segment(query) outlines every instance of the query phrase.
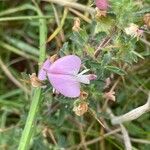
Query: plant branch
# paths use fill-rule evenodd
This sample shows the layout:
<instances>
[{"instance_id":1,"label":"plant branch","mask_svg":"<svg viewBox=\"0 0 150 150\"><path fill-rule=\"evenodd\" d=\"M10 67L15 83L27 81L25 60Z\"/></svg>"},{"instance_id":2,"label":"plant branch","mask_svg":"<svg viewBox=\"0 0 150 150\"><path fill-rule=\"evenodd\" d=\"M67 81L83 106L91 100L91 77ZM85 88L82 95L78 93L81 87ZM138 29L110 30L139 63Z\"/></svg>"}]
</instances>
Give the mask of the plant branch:
<instances>
[{"instance_id":1,"label":"plant branch","mask_svg":"<svg viewBox=\"0 0 150 150\"><path fill-rule=\"evenodd\" d=\"M132 146L131 143L130 138L126 129L124 126L125 125L120 124L120 125L122 132L123 137L126 150L132 150Z\"/></svg>"},{"instance_id":2,"label":"plant branch","mask_svg":"<svg viewBox=\"0 0 150 150\"><path fill-rule=\"evenodd\" d=\"M68 13L68 9L66 7L64 10L63 16L61 20L61 22L57 29L54 31L52 35L51 34L47 41L47 43L51 41L62 29L63 25L64 25L65 21L66 18Z\"/></svg>"},{"instance_id":3,"label":"plant branch","mask_svg":"<svg viewBox=\"0 0 150 150\"><path fill-rule=\"evenodd\" d=\"M105 138L109 137L109 136L117 133L121 131L121 130L122 129L118 128L105 134L101 137L96 138L92 140L85 142L84 144L87 146L102 140ZM71 147L66 150L69 150L76 149L78 146L78 148L82 147L83 143L76 145Z\"/></svg>"},{"instance_id":4,"label":"plant branch","mask_svg":"<svg viewBox=\"0 0 150 150\"><path fill-rule=\"evenodd\" d=\"M60 0L43 0L43 1L55 3L59 5L64 6L71 7L77 9L81 11L85 11L90 13L92 15L96 12L94 8L88 7L78 3L74 2L70 2L66 0L61 0L61 3Z\"/></svg>"},{"instance_id":5,"label":"plant branch","mask_svg":"<svg viewBox=\"0 0 150 150\"><path fill-rule=\"evenodd\" d=\"M36 16L22 16L10 17L6 17L0 18L0 22L10 21L21 20L27 20L40 19L44 19L55 18L52 16L38 16L34 15Z\"/></svg>"},{"instance_id":6,"label":"plant branch","mask_svg":"<svg viewBox=\"0 0 150 150\"><path fill-rule=\"evenodd\" d=\"M18 87L20 88L25 92L29 94L29 90L24 87L12 74L7 67L6 67L1 58L0 59L0 66L9 79Z\"/></svg>"},{"instance_id":7,"label":"plant branch","mask_svg":"<svg viewBox=\"0 0 150 150\"><path fill-rule=\"evenodd\" d=\"M26 122L25 127L22 134L19 145L18 150L28 150L29 148L30 143L31 139L32 138L36 123L36 119L38 112L40 104L42 99L40 98L41 92L41 88L35 88L33 92L33 96L31 105ZM47 38L47 32L46 21L44 19L40 19L39 22L39 40L40 50L39 59L39 63L41 63L45 60L46 50L46 45L42 43L45 43ZM37 5L36 6L37 12L40 17L43 17L43 15L41 11Z\"/></svg>"},{"instance_id":8,"label":"plant branch","mask_svg":"<svg viewBox=\"0 0 150 150\"><path fill-rule=\"evenodd\" d=\"M145 113L149 111L150 111L150 92L148 98L147 103L142 106L138 107L123 115L119 116L114 116L109 108L108 107L107 111L110 115L111 117L111 122L113 125L120 124L125 122L134 120L136 119Z\"/></svg>"}]
</instances>

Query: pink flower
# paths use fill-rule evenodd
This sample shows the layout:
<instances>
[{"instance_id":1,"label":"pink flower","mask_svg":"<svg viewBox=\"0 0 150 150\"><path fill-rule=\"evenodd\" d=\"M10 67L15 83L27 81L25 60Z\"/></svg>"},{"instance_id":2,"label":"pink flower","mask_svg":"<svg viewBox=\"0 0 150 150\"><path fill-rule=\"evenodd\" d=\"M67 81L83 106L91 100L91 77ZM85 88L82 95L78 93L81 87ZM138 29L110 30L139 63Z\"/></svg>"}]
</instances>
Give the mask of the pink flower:
<instances>
[{"instance_id":1,"label":"pink flower","mask_svg":"<svg viewBox=\"0 0 150 150\"><path fill-rule=\"evenodd\" d=\"M42 81L42 80L46 80L47 79L46 75L47 77L46 73L47 74L45 69L49 68L51 66L51 62L49 58L43 63L43 64L38 74L38 79Z\"/></svg>"},{"instance_id":2,"label":"pink flower","mask_svg":"<svg viewBox=\"0 0 150 150\"><path fill-rule=\"evenodd\" d=\"M135 38L136 36L138 38L142 36L143 34L143 30L139 29L139 26L133 23L132 23L129 25L130 26L125 28L125 32L126 34L131 36Z\"/></svg>"},{"instance_id":3,"label":"pink flower","mask_svg":"<svg viewBox=\"0 0 150 150\"><path fill-rule=\"evenodd\" d=\"M91 80L95 80L97 77L96 75L92 74L85 75L84 73L85 73L89 70L85 70L80 73L79 72L81 65L81 61L79 57L75 55L67 55L69 56L65 56L57 60L53 63L51 63L49 59L46 60L43 65L40 71L39 72L38 77L40 80L44 80L48 77L49 82L50 82L54 89L55 89L64 96L73 98L81 96L80 95L80 83L89 84Z\"/></svg>"},{"instance_id":4,"label":"pink flower","mask_svg":"<svg viewBox=\"0 0 150 150\"><path fill-rule=\"evenodd\" d=\"M108 8L108 0L95 0L96 7L97 7L101 10L107 10Z\"/></svg>"}]
</instances>

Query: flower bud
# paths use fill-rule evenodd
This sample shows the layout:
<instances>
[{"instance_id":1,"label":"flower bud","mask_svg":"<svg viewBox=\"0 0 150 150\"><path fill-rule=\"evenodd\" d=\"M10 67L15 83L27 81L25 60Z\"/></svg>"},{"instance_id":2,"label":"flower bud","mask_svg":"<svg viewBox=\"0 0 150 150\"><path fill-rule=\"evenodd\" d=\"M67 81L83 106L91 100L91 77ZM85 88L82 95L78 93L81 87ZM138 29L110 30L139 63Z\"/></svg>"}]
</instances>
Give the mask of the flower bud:
<instances>
[{"instance_id":1,"label":"flower bud","mask_svg":"<svg viewBox=\"0 0 150 150\"><path fill-rule=\"evenodd\" d=\"M140 38L138 37L142 36L143 32L143 30L139 29L138 25L132 23L128 26L130 27L125 28L125 32L127 35L131 35L129 36Z\"/></svg>"},{"instance_id":2,"label":"flower bud","mask_svg":"<svg viewBox=\"0 0 150 150\"><path fill-rule=\"evenodd\" d=\"M97 75L93 74L89 74L88 77L89 80L96 80L97 79Z\"/></svg>"},{"instance_id":3,"label":"flower bud","mask_svg":"<svg viewBox=\"0 0 150 150\"><path fill-rule=\"evenodd\" d=\"M108 0L95 0L96 7L97 7L101 10L107 10L108 8Z\"/></svg>"}]
</instances>

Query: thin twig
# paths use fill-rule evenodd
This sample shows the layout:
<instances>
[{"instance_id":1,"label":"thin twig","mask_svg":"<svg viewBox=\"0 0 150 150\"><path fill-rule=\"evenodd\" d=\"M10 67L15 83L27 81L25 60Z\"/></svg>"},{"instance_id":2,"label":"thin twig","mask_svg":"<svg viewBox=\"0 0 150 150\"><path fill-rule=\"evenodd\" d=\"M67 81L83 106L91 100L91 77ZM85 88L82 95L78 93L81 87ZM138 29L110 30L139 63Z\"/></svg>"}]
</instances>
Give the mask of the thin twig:
<instances>
[{"instance_id":1,"label":"thin twig","mask_svg":"<svg viewBox=\"0 0 150 150\"><path fill-rule=\"evenodd\" d=\"M81 143L83 145L83 149L86 150L88 149L85 143L85 141L86 143L84 134L83 130L83 126L81 124L79 127L80 132L78 133L80 133ZM80 149L80 147L76 148L79 149Z\"/></svg>"},{"instance_id":2,"label":"thin twig","mask_svg":"<svg viewBox=\"0 0 150 150\"><path fill-rule=\"evenodd\" d=\"M61 25L58 13L56 8L54 4L52 4L52 6L54 13L56 21L58 27ZM65 41L65 37L62 29L60 32L61 41L64 42Z\"/></svg>"},{"instance_id":3,"label":"thin twig","mask_svg":"<svg viewBox=\"0 0 150 150\"><path fill-rule=\"evenodd\" d=\"M115 82L111 89L110 88L110 92L113 92L116 87L118 84L121 78L118 78ZM105 102L101 110L104 111L106 110L109 99L107 98L105 101Z\"/></svg>"},{"instance_id":4,"label":"thin twig","mask_svg":"<svg viewBox=\"0 0 150 150\"><path fill-rule=\"evenodd\" d=\"M58 145L54 135L52 130L49 128L48 129L48 133L52 140L55 145Z\"/></svg>"},{"instance_id":5,"label":"thin twig","mask_svg":"<svg viewBox=\"0 0 150 150\"><path fill-rule=\"evenodd\" d=\"M148 140L142 139L130 138L132 142L145 144L150 144L150 140Z\"/></svg>"},{"instance_id":6,"label":"thin twig","mask_svg":"<svg viewBox=\"0 0 150 150\"><path fill-rule=\"evenodd\" d=\"M0 127L0 133L7 132L9 130L11 130L15 128L19 127L18 123L17 125L6 128L2 129Z\"/></svg>"},{"instance_id":7,"label":"thin twig","mask_svg":"<svg viewBox=\"0 0 150 150\"><path fill-rule=\"evenodd\" d=\"M122 132L123 137L126 150L132 150L132 147L131 143L130 138L126 129L121 123L120 125Z\"/></svg>"},{"instance_id":8,"label":"thin twig","mask_svg":"<svg viewBox=\"0 0 150 150\"><path fill-rule=\"evenodd\" d=\"M139 40L145 44L150 47L150 42L149 42L143 38L139 38L141 39Z\"/></svg>"},{"instance_id":9,"label":"thin twig","mask_svg":"<svg viewBox=\"0 0 150 150\"><path fill-rule=\"evenodd\" d=\"M88 7L84 5L74 2L70 2L66 0L60 0L62 1L58 0L43 0L43 1L55 3L59 5L64 6L71 7L77 9L81 11L85 11L86 13L86 11L90 13L92 15L94 15L96 11L95 10L94 8Z\"/></svg>"},{"instance_id":10,"label":"thin twig","mask_svg":"<svg viewBox=\"0 0 150 150\"><path fill-rule=\"evenodd\" d=\"M102 41L98 47L95 51L94 53L94 57L97 58L100 53L101 49L105 47L109 44L112 39L114 34L116 31L116 27L114 27L111 32L110 35L106 36Z\"/></svg>"},{"instance_id":11,"label":"thin twig","mask_svg":"<svg viewBox=\"0 0 150 150\"><path fill-rule=\"evenodd\" d=\"M125 122L134 120L136 119L145 113L149 111L150 111L150 92L148 98L147 103L142 106L138 107L123 115L119 116L113 116L111 110L109 109L107 109L107 113L108 111L111 117L111 121L113 125L120 124Z\"/></svg>"},{"instance_id":12,"label":"thin twig","mask_svg":"<svg viewBox=\"0 0 150 150\"><path fill-rule=\"evenodd\" d=\"M88 23L92 23L91 19L90 19L78 11L74 9L70 8L69 7L69 11L70 11L81 18Z\"/></svg>"},{"instance_id":13,"label":"thin twig","mask_svg":"<svg viewBox=\"0 0 150 150\"><path fill-rule=\"evenodd\" d=\"M47 41L47 43L51 41L62 29L63 25L64 25L65 21L66 18L68 13L68 9L66 8L65 7L62 19L59 27L54 31L52 35L51 34Z\"/></svg>"},{"instance_id":14,"label":"thin twig","mask_svg":"<svg viewBox=\"0 0 150 150\"><path fill-rule=\"evenodd\" d=\"M52 16L16 16L14 17L6 17L0 18L0 22L10 21L14 21L19 20L17 21L24 20L28 20L32 21L33 20L46 19L55 18Z\"/></svg>"},{"instance_id":15,"label":"thin twig","mask_svg":"<svg viewBox=\"0 0 150 150\"><path fill-rule=\"evenodd\" d=\"M100 142L100 148L101 150L105 150L105 140L103 138ZM100 131L100 137L102 135L103 137L104 133L104 128L101 128Z\"/></svg>"},{"instance_id":16,"label":"thin twig","mask_svg":"<svg viewBox=\"0 0 150 150\"><path fill-rule=\"evenodd\" d=\"M102 140L105 138L109 137L111 135L116 134L116 133L121 131L121 129L119 128L117 129L116 129L112 131L105 134L101 137L96 138L92 140L88 141L85 143L86 145L87 146ZM78 147L82 147L82 142L81 144L73 146L67 149L68 150L76 149Z\"/></svg>"},{"instance_id":17,"label":"thin twig","mask_svg":"<svg viewBox=\"0 0 150 150\"><path fill-rule=\"evenodd\" d=\"M111 40L112 37L111 36L107 36L107 38L106 36L95 51L94 54L95 58L97 58L100 53L101 49L105 47Z\"/></svg>"},{"instance_id":18,"label":"thin twig","mask_svg":"<svg viewBox=\"0 0 150 150\"><path fill-rule=\"evenodd\" d=\"M93 114L93 116L99 123L104 129L105 127L101 120L97 117L96 113L90 108L89 107L89 112L92 116Z\"/></svg>"},{"instance_id":19,"label":"thin twig","mask_svg":"<svg viewBox=\"0 0 150 150\"><path fill-rule=\"evenodd\" d=\"M0 66L9 79L18 87L20 88L25 92L29 94L31 92L23 86L12 74L7 67L6 67L1 58L0 59Z\"/></svg>"}]
</instances>

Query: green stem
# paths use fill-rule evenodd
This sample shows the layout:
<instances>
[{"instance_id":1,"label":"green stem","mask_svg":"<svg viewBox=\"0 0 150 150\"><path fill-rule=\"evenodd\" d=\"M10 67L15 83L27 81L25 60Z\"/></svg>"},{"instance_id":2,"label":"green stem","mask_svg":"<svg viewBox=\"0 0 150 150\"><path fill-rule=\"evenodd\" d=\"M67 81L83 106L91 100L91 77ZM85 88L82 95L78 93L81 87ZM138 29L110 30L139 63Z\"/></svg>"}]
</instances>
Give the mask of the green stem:
<instances>
[{"instance_id":1,"label":"green stem","mask_svg":"<svg viewBox=\"0 0 150 150\"><path fill-rule=\"evenodd\" d=\"M11 14L17 12L22 11L28 9L32 9L32 6L28 4L25 4L25 5L13 8L6 10L5 10L1 12L0 11L0 16L3 16Z\"/></svg>"},{"instance_id":2,"label":"green stem","mask_svg":"<svg viewBox=\"0 0 150 150\"><path fill-rule=\"evenodd\" d=\"M7 111L3 111L5 112L3 113L1 118L0 121L0 128L3 129L5 128L6 121L8 113ZM4 142L4 138L2 137L4 137L4 133L3 132L1 133L0 131L0 144L1 146Z\"/></svg>"},{"instance_id":3,"label":"green stem","mask_svg":"<svg viewBox=\"0 0 150 150\"><path fill-rule=\"evenodd\" d=\"M19 145L18 150L28 150L31 139L33 135L33 129L35 129L36 121L36 117L38 113L40 102L41 104L41 97L40 99L41 92L41 88L37 88L34 90L33 97L31 105L28 116L26 122L25 127L22 134ZM47 37L47 33L46 22L44 19L40 19L39 22L39 34L40 48L39 63L42 63L45 59L45 57L46 45L42 43L45 43ZM43 17L43 15L39 8L37 6L37 12L40 17Z\"/></svg>"},{"instance_id":4,"label":"green stem","mask_svg":"<svg viewBox=\"0 0 150 150\"><path fill-rule=\"evenodd\" d=\"M10 100L12 101L4 99L0 99L0 105L3 106L11 107L16 108L22 108L24 106L20 103L15 102L15 100Z\"/></svg>"},{"instance_id":5,"label":"green stem","mask_svg":"<svg viewBox=\"0 0 150 150\"><path fill-rule=\"evenodd\" d=\"M5 99L9 98L13 96L15 96L24 92L19 88L20 89L15 89L11 91L7 92L9 93L5 93L1 95L0 94L0 99Z\"/></svg>"},{"instance_id":6,"label":"green stem","mask_svg":"<svg viewBox=\"0 0 150 150\"><path fill-rule=\"evenodd\" d=\"M22 136L20 141L18 150L28 150L29 148L30 141L33 135L33 130L35 126L36 123L35 118L36 120L36 115L38 111L40 101L41 89L42 88L39 88L35 89L33 93L33 97L31 105L28 116L26 122L25 127L23 131Z\"/></svg>"},{"instance_id":7,"label":"green stem","mask_svg":"<svg viewBox=\"0 0 150 150\"><path fill-rule=\"evenodd\" d=\"M52 16L18 16L16 17L6 17L0 18L0 22L9 21L22 20L27 20L40 19L44 19L55 18Z\"/></svg>"},{"instance_id":8,"label":"green stem","mask_svg":"<svg viewBox=\"0 0 150 150\"><path fill-rule=\"evenodd\" d=\"M31 59L35 61L37 61L37 58L34 56L28 54L24 52L19 49L18 49L15 47L11 46L11 45L6 43L2 41L0 41L0 47L5 48L5 49L17 54L27 59Z\"/></svg>"}]
</instances>

